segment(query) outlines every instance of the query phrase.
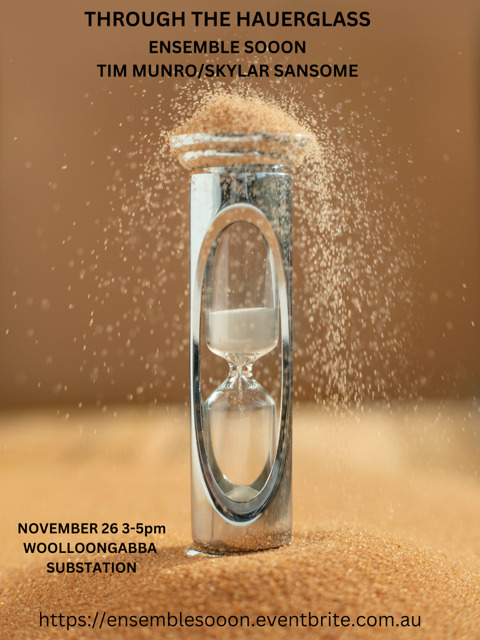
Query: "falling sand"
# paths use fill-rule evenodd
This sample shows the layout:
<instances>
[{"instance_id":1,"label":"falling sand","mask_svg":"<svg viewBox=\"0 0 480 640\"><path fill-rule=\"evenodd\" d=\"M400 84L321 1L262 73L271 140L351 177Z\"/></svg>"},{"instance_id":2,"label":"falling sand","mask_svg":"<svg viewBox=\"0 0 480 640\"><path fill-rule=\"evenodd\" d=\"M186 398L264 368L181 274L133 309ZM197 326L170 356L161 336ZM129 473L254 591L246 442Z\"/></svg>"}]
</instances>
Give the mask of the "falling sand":
<instances>
[{"instance_id":1,"label":"falling sand","mask_svg":"<svg viewBox=\"0 0 480 640\"><path fill-rule=\"evenodd\" d=\"M296 355L307 361L294 373L296 394L311 382L317 402L327 398L332 402L361 402L367 399L386 399L412 393L416 382L415 375L407 392L401 382L407 367L414 368L408 349L408 324L412 317L412 288L408 277L415 253L401 229L401 209L405 204L398 195L398 202L388 200L383 187L394 180L394 170L376 166L367 158L368 154L352 141L350 146L345 142L346 134L356 131L358 114L352 113L345 125L340 115L337 129L320 107L316 116L301 107L299 101L291 99L284 108L256 95L240 95L223 91L197 98L198 109L170 134L174 140L181 135L236 133L285 134L290 137L301 136L309 143L286 155L286 165L302 165L294 176L293 199L294 255L300 264L300 286L294 282L294 294L304 314L297 324L302 330L294 333ZM289 145L283 144L285 155Z\"/></svg>"},{"instance_id":2,"label":"falling sand","mask_svg":"<svg viewBox=\"0 0 480 640\"><path fill-rule=\"evenodd\" d=\"M383 141L366 114L355 111L349 102L326 110L319 95L315 109L305 107L298 96L282 95L279 103L260 92L222 88L214 91L186 87L169 104L159 95L159 105L143 112L140 130L136 121L129 123L130 141L126 149L117 149L111 160L115 178L112 190L112 216L98 236L98 248L90 251L95 256L95 270L89 272L92 310L91 333L85 348L85 372L95 384L115 385L115 375L110 364L125 354L121 367L128 368L128 360L143 359L146 378L137 381L126 400L168 401L173 386L180 386L170 377L171 363L181 358L188 369L187 311L188 307L188 201L189 175L172 156L171 137L194 134L264 133L305 137L312 143L301 149L299 168L293 170L293 253L294 393L296 399L315 399L319 404L360 404L366 400L416 397L420 378L410 348L409 332L414 328L415 290L410 281L415 260L415 236L407 229L406 216L416 216L415 206L397 184L394 152ZM116 316L106 345L104 337L108 297L134 301L123 305L124 313ZM257 366L260 381L275 378L276 364L266 357ZM156 348L145 356L138 350L147 333L157 337ZM207 381L215 387L225 375L222 362ZM189 398L186 378L182 381L185 401ZM96 352L98 362L92 371L91 352ZM179 311L169 314L165 310L173 306ZM112 274L111 263L116 261L118 268Z\"/></svg>"}]
</instances>

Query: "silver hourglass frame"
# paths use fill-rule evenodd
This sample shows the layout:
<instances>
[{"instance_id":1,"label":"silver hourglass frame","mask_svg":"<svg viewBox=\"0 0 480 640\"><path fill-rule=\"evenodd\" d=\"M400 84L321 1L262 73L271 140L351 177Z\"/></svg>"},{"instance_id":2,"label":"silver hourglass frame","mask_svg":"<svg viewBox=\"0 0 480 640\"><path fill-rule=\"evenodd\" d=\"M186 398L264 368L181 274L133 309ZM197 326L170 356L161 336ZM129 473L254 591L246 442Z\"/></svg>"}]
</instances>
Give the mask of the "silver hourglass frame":
<instances>
[{"instance_id":1,"label":"silver hourglass frame","mask_svg":"<svg viewBox=\"0 0 480 640\"><path fill-rule=\"evenodd\" d=\"M192 170L190 204L190 342L192 531L195 550L211 553L226 553L274 548L289 543L292 535L291 463L292 411L292 223L291 178L288 167L298 162L299 156L308 143L308 138L300 134L244 133L184 134L172 138L172 147L184 166ZM206 275L212 262L218 240L228 227L240 221L251 224L257 229L267 248L274 275L279 316L281 348L280 396L274 455L255 490L240 499L229 488L233 485L222 472L209 445L201 378L201 347L202 307L206 286Z\"/></svg>"}]
</instances>

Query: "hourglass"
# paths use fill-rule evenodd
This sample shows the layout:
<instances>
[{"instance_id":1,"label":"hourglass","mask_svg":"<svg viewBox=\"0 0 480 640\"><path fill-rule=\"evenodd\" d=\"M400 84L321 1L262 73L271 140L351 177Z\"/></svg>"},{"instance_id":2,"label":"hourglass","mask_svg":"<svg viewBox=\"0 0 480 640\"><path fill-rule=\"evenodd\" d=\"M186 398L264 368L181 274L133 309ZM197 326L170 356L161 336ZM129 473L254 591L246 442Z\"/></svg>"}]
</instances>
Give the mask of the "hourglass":
<instances>
[{"instance_id":1,"label":"hourglass","mask_svg":"<svg viewBox=\"0 0 480 640\"><path fill-rule=\"evenodd\" d=\"M287 167L298 161L308 141L303 134L258 134L196 133L174 136L171 143L183 165L192 169L190 207L191 319L191 416L192 515L193 549L200 552L219 553L265 549L287 544L292 533L291 490L292 350L291 337L291 179ZM201 352L205 348L228 363L228 376L207 399L203 400L201 369ZM255 378L255 363L275 348L280 348L281 364L277 373L280 391L279 404Z\"/></svg>"},{"instance_id":2,"label":"hourglass","mask_svg":"<svg viewBox=\"0 0 480 640\"><path fill-rule=\"evenodd\" d=\"M254 378L252 368L255 361L273 349L278 341L278 312L275 274L269 249L257 228L250 223L239 221L231 224L222 231L207 263L205 316L207 346L214 353L224 358L229 363L229 375L223 383L205 402L203 414L208 457L211 461L217 482L227 497L236 502L247 502L259 493L270 471L275 452L276 408L274 399ZM240 220L242 216L241 210L237 210Z\"/></svg>"}]
</instances>

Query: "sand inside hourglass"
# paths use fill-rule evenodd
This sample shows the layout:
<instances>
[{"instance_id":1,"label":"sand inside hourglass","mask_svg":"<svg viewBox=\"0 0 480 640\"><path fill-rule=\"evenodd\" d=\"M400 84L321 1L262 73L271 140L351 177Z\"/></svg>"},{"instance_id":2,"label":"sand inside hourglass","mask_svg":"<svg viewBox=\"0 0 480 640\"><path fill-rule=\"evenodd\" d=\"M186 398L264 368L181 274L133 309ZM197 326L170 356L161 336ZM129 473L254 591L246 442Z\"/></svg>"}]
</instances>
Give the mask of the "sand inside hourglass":
<instances>
[{"instance_id":1,"label":"sand inside hourglass","mask_svg":"<svg viewBox=\"0 0 480 640\"><path fill-rule=\"evenodd\" d=\"M208 314L207 343L209 348L218 355L237 354L249 354L256 358L271 351L278 342L278 316L277 309L273 307L258 307L256 308L243 308L212 311Z\"/></svg>"}]
</instances>

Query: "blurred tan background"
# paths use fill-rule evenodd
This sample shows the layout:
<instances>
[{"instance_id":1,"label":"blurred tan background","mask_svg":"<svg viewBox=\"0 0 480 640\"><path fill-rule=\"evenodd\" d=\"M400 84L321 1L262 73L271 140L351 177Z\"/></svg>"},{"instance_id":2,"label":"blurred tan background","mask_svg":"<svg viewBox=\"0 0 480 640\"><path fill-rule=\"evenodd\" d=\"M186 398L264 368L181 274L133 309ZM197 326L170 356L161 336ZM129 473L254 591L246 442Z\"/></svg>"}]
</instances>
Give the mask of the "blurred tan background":
<instances>
[{"instance_id":1,"label":"blurred tan background","mask_svg":"<svg viewBox=\"0 0 480 640\"><path fill-rule=\"evenodd\" d=\"M0 407L48 404L184 401L187 396L188 352L188 242L180 236L178 215L172 215L164 225L129 237L140 261L124 260L111 219L119 216L122 199L114 189L121 189L126 151L146 122L139 117L156 112L160 93L165 101L177 91L174 80L99 79L96 63L160 62L146 52L149 39L231 38L234 32L162 29L87 29L82 6L53 0L46 5L22 1L4 7L2 14L1 141L0 356ZM421 376L421 393L428 397L477 395L480 389L480 243L479 188L480 11L476 0L386 3L375 0L358 7L371 13L372 25L365 29L276 30L260 29L238 34L240 39L307 39L309 62L350 59L359 65L359 79L334 83L319 79L296 83L305 103L314 106L311 96L324 86L326 108L349 99L363 108L363 102L389 132L389 146L398 151L398 183L410 207L406 215L418 243L413 272L416 292L411 350L416 364L405 371L405 387ZM310 3L300 0L294 4L279 1L274 9L311 11ZM141 260L141 246L159 241L164 249ZM191 10L198 7L187 0L183 3L163 3L161 10ZM138 6L120 0L101 10L140 10ZM324 2L322 11L352 10L343 3ZM242 10L272 9L267 3L242 2ZM188 214L188 174L177 187L185 193L185 218ZM201 10L225 10L225 4L208 0ZM297 336L306 330L302 317L296 316ZM304 384L299 398L311 398L311 386ZM144 2L141 9L159 11L158 3ZM168 273L161 272L167 246L169 250ZM126 293L118 283L121 277L129 278ZM127 180L135 179L136 167L131 165ZM152 294L147 293L151 281L156 281ZM300 377L302 359L295 362Z\"/></svg>"}]
</instances>

